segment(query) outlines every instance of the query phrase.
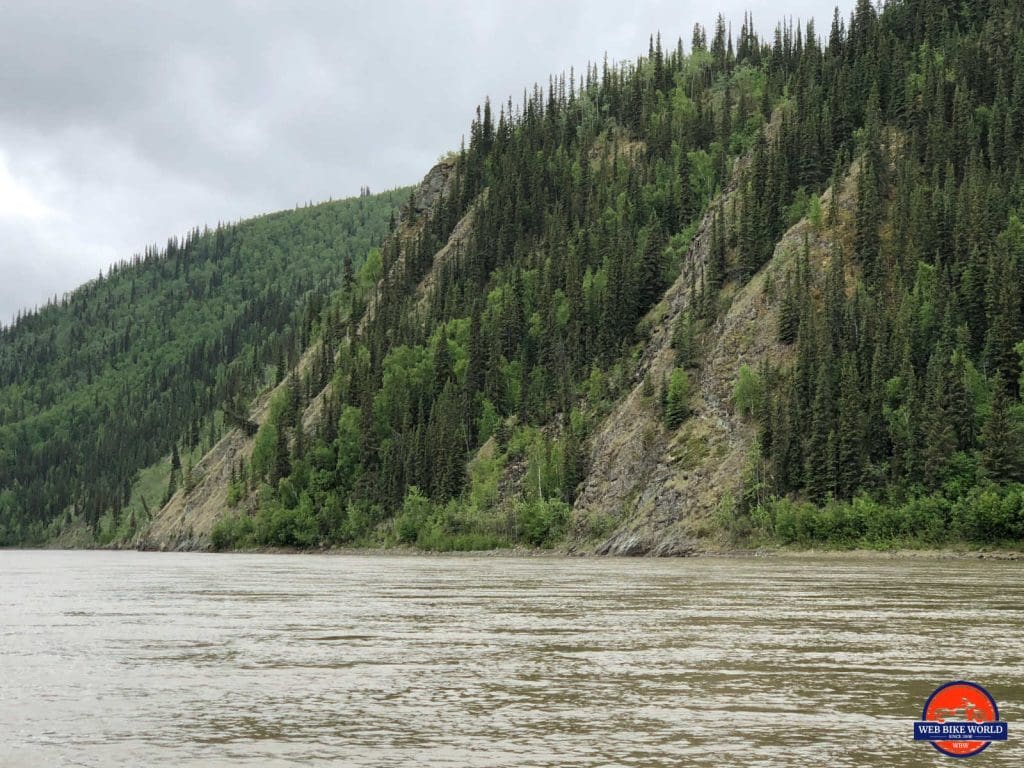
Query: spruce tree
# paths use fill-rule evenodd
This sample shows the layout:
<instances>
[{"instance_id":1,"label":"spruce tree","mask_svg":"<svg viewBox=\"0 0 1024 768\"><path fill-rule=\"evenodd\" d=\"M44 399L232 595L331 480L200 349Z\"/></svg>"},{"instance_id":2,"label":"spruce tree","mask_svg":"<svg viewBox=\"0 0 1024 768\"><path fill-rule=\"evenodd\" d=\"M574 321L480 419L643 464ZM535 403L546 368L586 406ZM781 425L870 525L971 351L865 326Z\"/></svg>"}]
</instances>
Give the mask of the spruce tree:
<instances>
[{"instance_id":1,"label":"spruce tree","mask_svg":"<svg viewBox=\"0 0 1024 768\"><path fill-rule=\"evenodd\" d=\"M285 427L279 424L276 429L274 458L270 475L270 482L272 486L276 487L281 480L287 477L291 474L291 460L286 431Z\"/></svg>"},{"instance_id":2,"label":"spruce tree","mask_svg":"<svg viewBox=\"0 0 1024 768\"><path fill-rule=\"evenodd\" d=\"M668 377L667 384L664 388L665 395L664 414L664 420L667 427L673 430L679 427L688 415L689 409L690 382L686 371L680 368L675 368Z\"/></svg>"},{"instance_id":3,"label":"spruce tree","mask_svg":"<svg viewBox=\"0 0 1024 768\"><path fill-rule=\"evenodd\" d=\"M639 290L638 294L639 302L636 313L639 316L660 299L664 291L664 261L665 237L660 221L653 215L648 224L641 261Z\"/></svg>"},{"instance_id":4,"label":"spruce tree","mask_svg":"<svg viewBox=\"0 0 1024 768\"><path fill-rule=\"evenodd\" d=\"M810 427L805 454L805 478L807 493L810 498L820 502L835 491L835 433L833 428L834 420L834 401L830 359L820 361L811 416Z\"/></svg>"},{"instance_id":5,"label":"spruce tree","mask_svg":"<svg viewBox=\"0 0 1024 768\"><path fill-rule=\"evenodd\" d=\"M1024 479L1024 432L1013 408L1013 403L1007 387L1001 376L997 375L993 383L993 392L990 412L982 428L981 435L982 450L981 455L982 465L988 477L997 483L1018 482Z\"/></svg>"},{"instance_id":6,"label":"spruce tree","mask_svg":"<svg viewBox=\"0 0 1024 768\"><path fill-rule=\"evenodd\" d=\"M862 481L865 458L864 433L865 429L865 417L862 384L857 371L855 357L848 351L843 357L840 375L837 430L836 435L837 448L836 459L836 494L840 497L850 497L859 487Z\"/></svg>"}]
</instances>

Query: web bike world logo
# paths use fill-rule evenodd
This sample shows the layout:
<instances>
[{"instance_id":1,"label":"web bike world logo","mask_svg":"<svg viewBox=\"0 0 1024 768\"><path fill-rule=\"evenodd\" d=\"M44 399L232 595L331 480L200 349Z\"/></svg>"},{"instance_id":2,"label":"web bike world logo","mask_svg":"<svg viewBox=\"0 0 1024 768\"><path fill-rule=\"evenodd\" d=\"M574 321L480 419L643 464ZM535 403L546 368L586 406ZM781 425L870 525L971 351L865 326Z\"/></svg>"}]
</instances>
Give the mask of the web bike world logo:
<instances>
[{"instance_id":1,"label":"web bike world logo","mask_svg":"<svg viewBox=\"0 0 1024 768\"><path fill-rule=\"evenodd\" d=\"M914 722L914 740L919 741L929 741L940 753L953 757L962 758L974 756L985 750L992 741L1006 741L1008 732L1007 723L999 720L998 707L992 696L982 686L966 681L954 681L941 686L934 691L925 703L921 721Z\"/></svg>"}]
</instances>

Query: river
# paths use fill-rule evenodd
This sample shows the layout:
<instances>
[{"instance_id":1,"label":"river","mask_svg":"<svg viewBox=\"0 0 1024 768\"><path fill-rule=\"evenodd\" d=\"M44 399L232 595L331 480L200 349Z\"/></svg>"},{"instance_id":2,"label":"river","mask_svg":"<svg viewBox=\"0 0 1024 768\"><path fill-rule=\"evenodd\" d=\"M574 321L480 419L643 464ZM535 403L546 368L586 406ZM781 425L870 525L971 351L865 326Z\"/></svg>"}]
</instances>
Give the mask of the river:
<instances>
[{"instance_id":1,"label":"river","mask_svg":"<svg viewBox=\"0 0 1024 768\"><path fill-rule=\"evenodd\" d=\"M955 762L912 738L912 724L933 688L952 679L973 679L994 694L1011 736L972 761L976 765L1024 766L1024 563L851 557L657 560L467 557L213 555L111 552L0 551L0 766L648 766L932 766Z\"/></svg>"}]
</instances>

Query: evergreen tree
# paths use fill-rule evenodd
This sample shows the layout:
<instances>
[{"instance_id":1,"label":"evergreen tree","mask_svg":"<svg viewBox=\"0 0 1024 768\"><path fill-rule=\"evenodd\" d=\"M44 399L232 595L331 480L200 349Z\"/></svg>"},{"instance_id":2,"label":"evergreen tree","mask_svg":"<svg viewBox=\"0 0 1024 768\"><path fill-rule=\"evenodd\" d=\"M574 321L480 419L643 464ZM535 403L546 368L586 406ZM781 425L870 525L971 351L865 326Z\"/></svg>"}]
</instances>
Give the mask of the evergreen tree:
<instances>
[{"instance_id":1,"label":"evergreen tree","mask_svg":"<svg viewBox=\"0 0 1024 768\"><path fill-rule=\"evenodd\" d=\"M663 389L665 393L664 420L667 428L674 430L680 426L689 413L689 403L690 387L688 375L682 368L676 368L671 373Z\"/></svg>"},{"instance_id":2,"label":"evergreen tree","mask_svg":"<svg viewBox=\"0 0 1024 768\"><path fill-rule=\"evenodd\" d=\"M854 354L847 352L843 357L840 374L838 410L836 433L837 452L836 457L836 494L841 497L849 497L860 487L862 479L865 460L863 387L858 374Z\"/></svg>"},{"instance_id":3,"label":"evergreen tree","mask_svg":"<svg viewBox=\"0 0 1024 768\"><path fill-rule=\"evenodd\" d=\"M271 485L276 487L280 480L287 477L291 472L291 460L286 431L283 425L279 425L275 431L274 458L270 475L270 481Z\"/></svg>"},{"instance_id":4,"label":"evergreen tree","mask_svg":"<svg viewBox=\"0 0 1024 768\"><path fill-rule=\"evenodd\" d=\"M1007 387L1001 376L997 375L993 384L994 388L990 412L982 428L981 435L982 450L981 455L983 467L988 477L997 482L1018 482L1024 479L1024 433L1019 420L1014 412L1011 398Z\"/></svg>"},{"instance_id":5,"label":"evergreen tree","mask_svg":"<svg viewBox=\"0 0 1024 768\"><path fill-rule=\"evenodd\" d=\"M181 463L177 443L172 444L171 467L168 484L163 503L166 504L174 494L177 488L181 471Z\"/></svg>"},{"instance_id":6,"label":"evergreen tree","mask_svg":"<svg viewBox=\"0 0 1024 768\"><path fill-rule=\"evenodd\" d=\"M822 501L836 490L836 469L834 421L834 399L829 360L819 364L806 451L806 487L808 496L815 501Z\"/></svg>"}]
</instances>

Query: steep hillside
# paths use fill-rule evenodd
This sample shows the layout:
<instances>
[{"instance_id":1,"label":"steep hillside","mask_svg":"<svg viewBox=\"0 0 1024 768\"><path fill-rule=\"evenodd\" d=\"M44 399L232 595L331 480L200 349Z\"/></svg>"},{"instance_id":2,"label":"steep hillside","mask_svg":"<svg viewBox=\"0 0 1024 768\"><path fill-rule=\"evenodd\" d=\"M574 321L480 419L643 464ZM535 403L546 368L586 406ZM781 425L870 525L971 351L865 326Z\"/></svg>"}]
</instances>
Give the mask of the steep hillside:
<instances>
[{"instance_id":1,"label":"steep hillside","mask_svg":"<svg viewBox=\"0 0 1024 768\"><path fill-rule=\"evenodd\" d=\"M589 471L574 504L573 546L606 554L684 555L734 546L727 528L756 473L757 426L751 414L742 414L733 394L742 368L758 371L791 363L792 352L776 338L779 321L779 285L803 258L815 280L824 280L830 260L843 240L849 238L856 191L855 179L848 175L839 186L837 226L814 225L805 217L788 230L776 246L771 260L744 284L727 284L719 301L726 307L691 343L688 366L692 383L688 416L677 429L666 428L661 407L653 395L644 393L644 380L664 381L681 361L679 332L685 325L689 312L699 312L689 288L706 268L711 254L716 205L706 215L691 246L681 274L652 313L652 328L634 377L636 384L597 429L592 444ZM615 526L612 533L595 539L589 524L596 519ZM736 193L735 184L718 201L727 210ZM820 204L830 208L835 188L829 187L821 197ZM738 261L735 249L727 255L730 263Z\"/></svg>"},{"instance_id":2,"label":"steep hillside","mask_svg":"<svg viewBox=\"0 0 1024 768\"><path fill-rule=\"evenodd\" d=\"M771 45L760 42L748 18L734 40L722 18L711 36L696 27L688 54L652 39L647 57L559 78L495 113L485 104L454 164L452 184L416 235L392 238L384 247L386 276L338 362L320 418L296 420L306 403L299 390L265 423L267 449L237 474L252 505L214 528L215 546L408 543L433 549L548 544L609 553L683 554L746 540L840 540L844 543L986 541L1024 536L1018 343L1024 335L1018 206L1020 121L1024 116L1024 55L1019 4L1001 1L934 7L926 0L903 0L878 11L862 0L847 23L836 14L826 41L813 26L780 25Z\"/></svg>"},{"instance_id":3,"label":"steep hillside","mask_svg":"<svg viewBox=\"0 0 1024 768\"><path fill-rule=\"evenodd\" d=\"M387 233L392 215L408 193L398 191L296 209L190 234L114 267L91 283L0 330L0 544L43 542L67 527L90 529L101 541L129 533L162 504L170 486L190 480L190 462L239 416L234 404L265 388L269 377L283 376L299 357L333 292Z\"/></svg>"},{"instance_id":4,"label":"steep hillside","mask_svg":"<svg viewBox=\"0 0 1024 768\"><path fill-rule=\"evenodd\" d=\"M326 354L330 367L335 363L335 350L348 344L349 327L367 322L373 316L383 277L378 259L365 263L348 291L335 299L327 312L333 318L308 345L293 370L274 387L259 394L247 409L248 424L231 428L203 454L192 470L190 482L178 489L154 515L148 525L140 527L133 537L125 542L129 546L148 549L204 549L210 546L214 525L234 507L249 508L255 503L248 493L238 491L238 474L251 461L260 428L267 424L272 403L285 401L297 380L306 395L301 419L305 429L311 429L314 423L324 418L324 406L332 390L331 378L313 370L323 366ZM452 169L451 162L441 161L412 191L407 202L396 210L394 236L413 236L448 188ZM332 341L327 338L331 332L340 337ZM358 307L367 307L360 318ZM228 502L233 489L237 497Z\"/></svg>"},{"instance_id":5,"label":"steep hillside","mask_svg":"<svg viewBox=\"0 0 1024 768\"><path fill-rule=\"evenodd\" d=\"M1015 0L938 3L933 0L893 0L881 11L860 0L847 21L836 13L826 36L814 25L779 24L771 42L760 39L749 16L732 38L725 18L669 48L653 36L645 57L556 76L515 103L479 108L463 146L426 175L395 229L349 285L313 311L276 383L246 410L240 398L225 406L237 428L184 458L183 485L135 542L139 546L218 548L411 545L435 550L551 545L579 552L673 555L766 543L871 547L1018 544L1024 539L1024 414L1020 385L1024 324L1024 7Z\"/></svg>"}]
</instances>

